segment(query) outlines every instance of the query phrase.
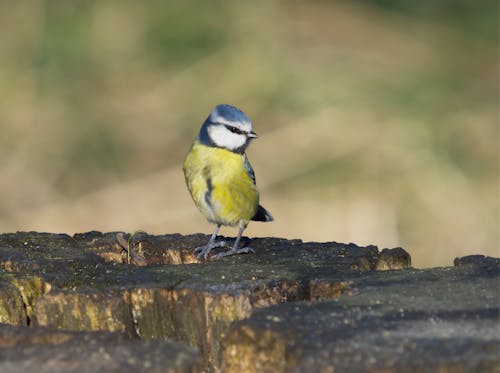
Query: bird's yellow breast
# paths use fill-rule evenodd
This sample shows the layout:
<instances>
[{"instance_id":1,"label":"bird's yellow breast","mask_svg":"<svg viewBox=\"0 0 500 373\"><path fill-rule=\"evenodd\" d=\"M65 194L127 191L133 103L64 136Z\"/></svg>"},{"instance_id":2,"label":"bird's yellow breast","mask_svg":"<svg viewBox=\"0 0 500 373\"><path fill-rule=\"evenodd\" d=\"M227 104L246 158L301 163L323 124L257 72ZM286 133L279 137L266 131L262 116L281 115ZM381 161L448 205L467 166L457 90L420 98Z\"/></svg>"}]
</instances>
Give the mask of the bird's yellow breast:
<instances>
[{"instance_id":1,"label":"bird's yellow breast","mask_svg":"<svg viewBox=\"0 0 500 373\"><path fill-rule=\"evenodd\" d=\"M245 155L235 153L225 149L203 145L196 140L193 144L185 159L183 167L187 186L196 205L209 221L217 224L246 226L248 222L256 213L259 202L259 195L254 182L245 165Z\"/></svg>"}]
</instances>

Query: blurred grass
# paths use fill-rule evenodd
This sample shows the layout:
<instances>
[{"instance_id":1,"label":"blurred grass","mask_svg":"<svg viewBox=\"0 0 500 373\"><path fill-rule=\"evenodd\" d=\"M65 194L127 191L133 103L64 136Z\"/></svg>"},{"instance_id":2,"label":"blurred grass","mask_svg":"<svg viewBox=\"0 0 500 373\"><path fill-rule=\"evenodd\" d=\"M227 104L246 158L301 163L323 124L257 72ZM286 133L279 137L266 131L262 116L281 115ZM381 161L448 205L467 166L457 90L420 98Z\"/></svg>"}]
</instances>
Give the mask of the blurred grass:
<instances>
[{"instance_id":1,"label":"blurred grass","mask_svg":"<svg viewBox=\"0 0 500 373\"><path fill-rule=\"evenodd\" d=\"M154 1L143 4L132 1L34 1L27 3L8 0L0 2L0 187L0 228L4 231L29 229L72 232L92 229L187 233L212 230L193 206L184 187L180 165L194 135L214 104L225 102L239 106L249 114L260 137L248 150L256 173L263 203L277 219L273 224L250 224L247 233L317 240L350 241L384 247L401 245L411 252L416 266L449 265L455 256L476 252L499 256L498 143L498 3L488 0L478 5L468 1L405 2L400 0L318 1L231 2L221 0L209 3L191 0L180 3Z\"/></svg>"}]
</instances>

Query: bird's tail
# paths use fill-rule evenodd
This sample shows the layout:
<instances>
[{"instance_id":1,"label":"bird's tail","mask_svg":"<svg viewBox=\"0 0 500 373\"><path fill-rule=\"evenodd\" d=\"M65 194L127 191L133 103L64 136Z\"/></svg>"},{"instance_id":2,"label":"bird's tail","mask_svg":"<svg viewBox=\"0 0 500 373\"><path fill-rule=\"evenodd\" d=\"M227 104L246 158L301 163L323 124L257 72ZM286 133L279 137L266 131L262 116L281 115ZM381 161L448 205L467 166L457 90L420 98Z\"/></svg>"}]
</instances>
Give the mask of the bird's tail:
<instances>
[{"instance_id":1,"label":"bird's tail","mask_svg":"<svg viewBox=\"0 0 500 373\"><path fill-rule=\"evenodd\" d=\"M259 221L266 222L273 221L274 219L270 213L264 208L260 205L259 205L256 213L254 216L251 220L255 221Z\"/></svg>"}]
</instances>

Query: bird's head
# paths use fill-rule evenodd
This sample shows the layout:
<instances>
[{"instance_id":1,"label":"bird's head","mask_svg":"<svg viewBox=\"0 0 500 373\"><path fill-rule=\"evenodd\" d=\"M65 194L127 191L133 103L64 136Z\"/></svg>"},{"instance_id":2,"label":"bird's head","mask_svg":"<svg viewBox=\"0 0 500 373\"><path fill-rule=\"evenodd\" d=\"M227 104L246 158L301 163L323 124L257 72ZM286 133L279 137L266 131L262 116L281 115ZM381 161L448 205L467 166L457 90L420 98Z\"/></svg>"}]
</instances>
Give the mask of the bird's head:
<instances>
[{"instance_id":1,"label":"bird's head","mask_svg":"<svg viewBox=\"0 0 500 373\"><path fill-rule=\"evenodd\" d=\"M221 104L216 106L203 124L200 131L199 138L202 143L209 145L227 149L234 152L243 153L252 139L257 137L256 133L252 131L252 124L248 116L240 110L233 106L225 104Z\"/></svg>"}]
</instances>

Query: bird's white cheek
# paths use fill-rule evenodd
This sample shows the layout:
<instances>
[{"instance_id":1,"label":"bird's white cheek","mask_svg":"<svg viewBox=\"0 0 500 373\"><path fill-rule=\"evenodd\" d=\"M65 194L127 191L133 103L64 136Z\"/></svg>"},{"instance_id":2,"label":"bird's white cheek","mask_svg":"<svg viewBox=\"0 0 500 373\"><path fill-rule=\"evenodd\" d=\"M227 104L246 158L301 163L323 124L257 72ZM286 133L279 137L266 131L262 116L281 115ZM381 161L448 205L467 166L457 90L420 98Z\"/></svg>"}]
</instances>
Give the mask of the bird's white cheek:
<instances>
[{"instance_id":1,"label":"bird's white cheek","mask_svg":"<svg viewBox=\"0 0 500 373\"><path fill-rule=\"evenodd\" d=\"M213 142L218 146L232 150L238 149L245 145L246 140L246 136L234 133L228 130L223 126L212 126L208 128L208 133Z\"/></svg>"}]
</instances>

